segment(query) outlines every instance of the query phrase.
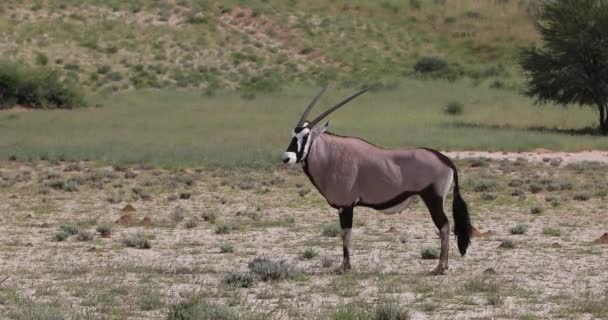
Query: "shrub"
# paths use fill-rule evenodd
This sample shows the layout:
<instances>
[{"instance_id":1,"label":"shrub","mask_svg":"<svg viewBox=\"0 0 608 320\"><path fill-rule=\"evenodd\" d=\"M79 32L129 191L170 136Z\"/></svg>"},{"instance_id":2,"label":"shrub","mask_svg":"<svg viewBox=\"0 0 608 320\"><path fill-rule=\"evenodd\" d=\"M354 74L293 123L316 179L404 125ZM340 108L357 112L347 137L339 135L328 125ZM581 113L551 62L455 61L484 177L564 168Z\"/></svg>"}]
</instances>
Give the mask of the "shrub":
<instances>
[{"instance_id":1,"label":"shrub","mask_svg":"<svg viewBox=\"0 0 608 320\"><path fill-rule=\"evenodd\" d=\"M63 231L60 231L56 233L53 238L54 240L60 242L66 240L70 235L67 233Z\"/></svg>"},{"instance_id":2,"label":"shrub","mask_svg":"<svg viewBox=\"0 0 608 320\"><path fill-rule=\"evenodd\" d=\"M322 231L322 235L328 237L337 237L341 235L341 228L339 225L335 224L327 224L323 226Z\"/></svg>"},{"instance_id":3,"label":"shrub","mask_svg":"<svg viewBox=\"0 0 608 320\"><path fill-rule=\"evenodd\" d=\"M221 254L222 253L230 253L234 252L234 249L232 245L230 244L223 244L219 246Z\"/></svg>"},{"instance_id":4,"label":"shrub","mask_svg":"<svg viewBox=\"0 0 608 320\"><path fill-rule=\"evenodd\" d=\"M427 260L438 259L440 254L439 250L435 248L426 248L422 250L421 250L420 254L422 259Z\"/></svg>"},{"instance_id":5,"label":"shrub","mask_svg":"<svg viewBox=\"0 0 608 320\"><path fill-rule=\"evenodd\" d=\"M508 239L504 240L503 240L499 246L499 248L507 249L511 249L515 248L515 245L513 241Z\"/></svg>"},{"instance_id":6,"label":"shrub","mask_svg":"<svg viewBox=\"0 0 608 320\"><path fill-rule=\"evenodd\" d=\"M184 219L186 213L186 209L180 206L179 206L175 208L171 215L171 219L176 222L180 222L181 221Z\"/></svg>"},{"instance_id":7,"label":"shrub","mask_svg":"<svg viewBox=\"0 0 608 320\"><path fill-rule=\"evenodd\" d=\"M232 287L248 288L254 286L256 279L256 274L252 272L230 272L224 276L221 282L225 285Z\"/></svg>"},{"instance_id":8,"label":"shrub","mask_svg":"<svg viewBox=\"0 0 608 320\"><path fill-rule=\"evenodd\" d=\"M489 192L496 191L498 184L496 181L490 180L484 179L486 180L481 180L476 182L474 186L474 191L477 192Z\"/></svg>"},{"instance_id":9,"label":"shrub","mask_svg":"<svg viewBox=\"0 0 608 320\"><path fill-rule=\"evenodd\" d=\"M493 193L482 193L480 196L481 199L485 201L492 201L496 199L497 197L497 195Z\"/></svg>"},{"instance_id":10,"label":"shrub","mask_svg":"<svg viewBox=\"0 0 608 320\"><path fill-rule=\"evenodd\" d=\"M373 320L405 320L409 319L409 314L407 310L402 306L396 303L388 302L379 305L374 308L374 315Z\"/></svg>"},{"instance_id":11,"label":"shrub","mask_svg":"<svg viewBox=\"0 0 608 320\"><path fill-rule=\"evenodd\" d=\"M455 101L451 101L453 102L450 102L444 107L443 112L448 115L459 115L463 113L463 107L462 103Z\"/></svg>"},{"instance_id":12,"label":"shrub","mask_svg":"<svg viewBox=\"0 0 608 320\"><path fill-rule=\"evenodd\" d=\"M36 62L38 65L45 66L48 64L48 58L44 53L38 52L36 54Z\"/></svg>"},{"instance_id":13,"label":"shrub","mask_svg":"<svg viewBox=\"0 0 608 320\"><path fill-rule=\"evenodd\" d=\"M302 255L303 258L307 260L310 260L316 257L319 254L313 249L315 248L310 247L306 249L305 250Z\"/></svg>"},{"instance_id":14,"label":"shrub","mask_svg":"<svg viewBox=\"0 0 608 320\"><path fill-rule=\"evenodd\" d=\"M215 232L217 234L226 234L230 233L232 229L232 225L224 223L217 225Z\"/></svg>"},{"instance_id":15,"label":"shrub","mask_svg":"<svg viewBox=\"0 0 608 320\"><path fill-rule=\"evenodd\" d=\"M530 184L529 186L529 190L530 192L535 194L541 192L543 189L542 185L536 184Z\"/></svg>"},{"instance_id":16,"label":"shrub","mask_svg":"<svg viewBox=\"0 0 608 320\"><path fill-rule=\"evenodd\" d=\"M101 224L97 226L96 231L100 233L103 236L107 236L111 234L112 230L112 226L109 224Z\"/></svg>"},{"instance_id":17,"label":"shrub","mask_svg":"<svg viewBox=\"0 0 608 320\"><path fill-rule=\"evenodd\" d=\"M511 234L520 235L520 234L524 234L527 230L528 229L527 225L521 224L515 226L510 229Z\"/></svg>"},{"instance_id":18,"label":"shrub","mask_svg":"<svg viewBox=\"0 0 608 320\"><path fill-rule=\"evenodd\" d=\"M258 276L262 281L275 280L279 280L292 279L296 277L299 273L296 268L291 265L285 261L273 261L268 258L264 257L256 257L248 263L248 267L250 271Z\"/></svg>"},{"instance_id":19,"label":"shrub","mask_svg":"<svg viewBox=\"0 0 608 320\"><path fill-rule=\"evenodd\" d=\"M353 304L343 305L332 311L321 319L334 320L352 319L369 320L406 320L410 319L408 311L402 306L393 302L386 302L373 307L369 305Z\"/></svg>"},{"instance_id":20,"label":"shrub","mask_svg":"<svg viewBox=\"0 0 608 320\"><path fill-rule=\"evenodd\" d=\"M13 107L16 103L32 108L59 108L68 109L85 106L84 95L71 83L66 80L61 80L58 74L45 68L33 68L19 67L12 63L0 61L0 109Z\"/></svg>"},{"instance_id":21,"label":"shrub","mask_svg":"<svg viewBox=\"0 0 608 320\"><path fill-rule=\"evenodd\" d=\"M184 226L186 227L184 228L191 229L197 227L198 224L196 220L192 219L191 219L187 221Z\"/></svg>"},{"instance_id":22,"label":"shrub","mask_svg":"<svg viewBox=\"0 0 608 320\"><path fill-rule=\"evenodd\" d=\"M90 231L85 230L81 230L78 232L77 239L80 241L89 241L93 240L94 236Z\"/></svg>"},{"instance_id":23,"label":"shrub","mask_svg":"<svg viewBox=\"0 0 608 320\"><path fill-rule=\"evenodd\" d=\"M206 211L201 214L201 218L205 221L209 222L210 223L215 223L216 219L217 219L217 215L215 212L211 211Z\"/></svg>"},{"instance_id":24,"label":"shrub","mask_svg":"<svg viewBox=\"0 0 608 320\"><path fill-rule=\"evenodd\" d=\"M532 206L530 209L530 213L535 215L540 214L544 211L544 209L542 205L537 204L537 205Z\"/></svg>"},{"instance_id":25,"label":"shrub","mask_svg":"<svg viewBox=\"0 0 608 320\"><path fill-rule=\"evenodd\" d=\"M414 67L415 72L422 74L428 74L440 72L448 70L448 65L446 61L440 58L423 56L418 59L415 64Z\"/></svg>"},{"instance_id":26,"label":"shrub","mask_svg":"<svg viewBox=\"0 0 608 320\"><path fill-rule=\"evenodd\" d=\"M229 307L222 305L210 304L192 300L169 306L169 313L166 320L238 320L242 318L241 316Z\"/></svg>"},{"instance_id":27,"label":"shrub","mask_svg":"<svg viewBox=\"0 0 608 320\"><path fill-rule=\"evenodd\" d=\"M581 191L576 193L575 193L573 197L574 200L582 201L586 201L590 199L590 193L585 191Z\"/></svg>"},{"instance_id":28,"label":"shrub","mask_svg":"<svg viewBox=\"0 0 608 320\"><path fill-rule=\"evenodd\" d=\"M151 248L151 242L144 236L146 235L141 234L137 233L139 234L132 235L124 239L123 240L123 244L127 247L142 249L147 249Z\"/></svg>"},{"instance_id":29,"label":"shrub","mask_svg":"<svg viewBox=\"0 0 608 320\"><path fill-rule=\"evenodd\" d=\"M59 227L60 231L64 232L71 236L71 235L75 235L78 234L79 230L78 226L74 225L70 225L66 224L67 225L62 225Z\"/></svg>"},{"instance_id":30,"label":"shrub","mask_svg":"<svg viewBox=\"0 0 608 320\"><path fill-rule=\"evenodd\" d=\"M544 228L542 232L543 232L544 235L553 236L557 237L561 236L561 230L556 228Z\"/></svg>"}]
</instances>

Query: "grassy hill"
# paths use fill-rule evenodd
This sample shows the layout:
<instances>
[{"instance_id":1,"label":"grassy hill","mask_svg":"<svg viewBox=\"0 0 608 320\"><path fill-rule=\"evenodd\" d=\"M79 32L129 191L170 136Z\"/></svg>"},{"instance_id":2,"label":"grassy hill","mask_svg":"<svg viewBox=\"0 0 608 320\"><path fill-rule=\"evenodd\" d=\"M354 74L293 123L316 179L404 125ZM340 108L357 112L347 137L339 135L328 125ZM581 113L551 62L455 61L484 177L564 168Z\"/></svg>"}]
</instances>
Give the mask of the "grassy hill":
<instances>
[{"instance_id":1,"label":"grassy hill","mask_svg":"<svg viewBox=\"0 0 608 320\"><path fill-rule=\"evenodd\" d=\"M425 57L432 57L437 64L417 70L428 71L425 77L462 78L471 79L476 84L495 87L516 87L521 81L521 73L516 64L516 50L537 40L530 15L536 10L538 0L505 0L487 1L465 0L385 0L328 1L236 0L221 1L209 0L52 0L4 0L0 4L0 54L3 59L33 65L45 65L55 69L93 91L110 92L152 87L180 87L201 88L211 93L223 89L239 89L249 92L272 91L286 83L314 83L331 79L343 84L378 83L390 86L395 78L414 76L416 63Z\"/></svg>"}]
</instances>

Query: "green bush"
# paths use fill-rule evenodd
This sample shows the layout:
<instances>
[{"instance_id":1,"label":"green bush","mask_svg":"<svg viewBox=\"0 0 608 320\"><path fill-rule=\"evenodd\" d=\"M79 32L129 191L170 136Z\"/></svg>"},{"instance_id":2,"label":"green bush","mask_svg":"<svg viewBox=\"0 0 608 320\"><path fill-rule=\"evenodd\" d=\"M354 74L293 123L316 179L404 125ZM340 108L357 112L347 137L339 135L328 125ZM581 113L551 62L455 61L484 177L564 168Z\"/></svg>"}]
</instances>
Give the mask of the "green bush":
<instances>
[{"instance_id":1,"label":"green bush","mask_svg":"<svg viewBox=\"0 0 608 320\"><path fill-rule=\"evenodd\" d=\"M32 108L41 108L50 109L57 108L68 109L85 106L85 102L83 94L71 83L65 80L60 79L59 75L55 72L45 68L31 68L21 67L9 62L0 61L0 109L6 108L10 108L17 104Z\"/></svg>"}]
</instances>

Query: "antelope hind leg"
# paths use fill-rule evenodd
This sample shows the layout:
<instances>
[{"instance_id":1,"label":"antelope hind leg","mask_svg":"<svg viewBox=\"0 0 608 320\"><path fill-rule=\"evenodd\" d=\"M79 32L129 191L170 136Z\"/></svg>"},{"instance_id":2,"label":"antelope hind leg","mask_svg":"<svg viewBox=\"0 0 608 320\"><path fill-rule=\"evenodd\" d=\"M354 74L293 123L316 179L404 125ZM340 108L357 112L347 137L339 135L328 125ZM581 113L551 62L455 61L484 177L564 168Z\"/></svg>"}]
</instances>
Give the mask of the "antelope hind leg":
<instances>
[{"instance_id":1,"label":"antelope hind leg","mask_svg":"<svg viewBox=\"0 0 608 320\"><path fill-rule=\"evenodd\" d=\"M344 271L351 269L350 258L350 251L349 251L351 235L352 228L353 214L353 207L346 207L339 209L339 214L341 230L341 237L343 245L343 261L341 266L341 270Z\"/></svg>"}]
</instances>

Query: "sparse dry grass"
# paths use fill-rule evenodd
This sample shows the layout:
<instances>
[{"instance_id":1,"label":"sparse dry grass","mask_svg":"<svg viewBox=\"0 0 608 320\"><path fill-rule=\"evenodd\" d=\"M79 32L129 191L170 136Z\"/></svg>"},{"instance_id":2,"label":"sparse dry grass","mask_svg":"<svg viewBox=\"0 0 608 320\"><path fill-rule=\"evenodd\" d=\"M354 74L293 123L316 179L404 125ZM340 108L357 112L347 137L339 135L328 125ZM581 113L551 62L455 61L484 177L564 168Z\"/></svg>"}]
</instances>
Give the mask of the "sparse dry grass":
<instances>
[{"instance_id":1,"label":"sparse dry grass","mask_svg":"<svg viewBox=\"0 0 608 320\"><path fill-rule=\"evenodd\" d=\"M415 318L443 319L455 316L472 317L522 315L527 318L574 317L588 312L599 318L605 315L603 287L608 275L602 267L608 255L607 246L591 244L608 224L601 196L575 202L571 195L583 185L595 191L608 187L598 176L604 175L604 166L553 166L548 162L517 162L459 160L463 197L468 201L474 226L494 234L474 239L466 258L459 257L452 241L448 276L432 277L427 275L437 262L420 259L421 250L439 246L436 230L421 202L400 214L385 215L357 207L351 243L353 271L338 276L332 268L338 265L342 254L340 237L323 237L322 226L337 226L337 215L315 191L303 198L297 192L309 183L304 175L292 169L254 170L235 169L165 170L134 166L122 169L137 173L126 177L98 163L77 162L79 170L71 162L3 162L0 175L13 181L0 188L0 207L3 221L0 253L4 258L0 274L11 275L0 286L0 316L22 318L47 316L77 317L86 311L92 318L165 319L193 310L258 319L276 319L287 313L291 318L342 319L355 313L367 319L399 314ZM52 188L42 202L37 188L49 179L74 180L80 176L95 177L72 192ZM106 193L138 187L149 189L151 200L126 198L115 204L107 204ZM508 196L512 183L523 189L534 183L546 185L568 181L570 188L550 188L522 198ZM176 183L192 192L192 198L178 202L184 209L184 219L178 224L173 214L178 204L167 197L175 192ZM489 203L474 196L478 181L494 186L498 197ZM551 195L563 202L557 207L546 206L542 215L529 215L529 209ZM246 190L239 189L238 180L246 174L255 186ZM510 228L521 223L529 227L524 234L510 235ZM215 230L225 225L238 226L233 232L218 235ZM144 249L146 240L153 245L146 250L129 249L123 244L124 240ZM204 219L195 228L184 228L189 218ZM382 306L382 301L399 300L401 307ZM132 216L132 224L112 223L125 216ZM62 242L51 241L56 231L66 235ZM97 233L80 231L85 242L79 241L78 230L91 230L97 226ZM257 184L270 188L268 193L257 193ZM136 209L132 212L121 211L128 202ZM27 170L30 179L16 178ZM385 233L392 225L399 233ZM217 222L213 224L207 218L214 215ZM589 282L582 289L580 278ZM223 186L222 181L238 181Z\"/></svg>"}]
</instances>

